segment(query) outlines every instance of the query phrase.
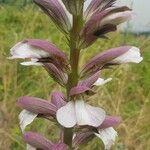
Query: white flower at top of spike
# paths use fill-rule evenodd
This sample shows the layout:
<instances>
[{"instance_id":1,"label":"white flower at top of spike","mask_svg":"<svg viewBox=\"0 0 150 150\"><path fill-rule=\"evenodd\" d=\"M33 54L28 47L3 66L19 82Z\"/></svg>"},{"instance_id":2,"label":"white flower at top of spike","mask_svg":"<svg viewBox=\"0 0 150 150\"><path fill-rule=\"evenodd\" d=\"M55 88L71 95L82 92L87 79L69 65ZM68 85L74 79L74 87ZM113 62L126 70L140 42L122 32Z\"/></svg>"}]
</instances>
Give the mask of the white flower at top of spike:
<instances>
[{"instance_id":1,"label":"white flower at top of spike","mask_svg":"<svg viewBox=\"0 0 150 150\"><path fill-rule=\"evenodd\" d=\"M103 85L111 81L112 79L113 78L109 78L105 80L101 78L97 78L99 79L92 85L99 86Z\"/></svg>"},{"instance_id":2,"label":"white flower at top of spike","mask_svg":"<svg viewBox=\"0 0 150 150\"><path fill-rule=\"evenodd\" d=\"M103 142L105 146L105 149L109 150L112 146L114 143L117 136L117 132L111 127L103 129L99 129L97 134L96 132L95 134L96 136L100 138Z\"/></svg>"},{"instance_id":3,"label":"white flower at top of spike","mask_svg":"<svg viewBox=\"0 0 150 150\"><path fill-rule=\"evenodd\" d=\"M105 114L106 115L104 110L100 108L91 106L88 104L87 104L82 100L77 100L75 101L71 101L69 102L64 106L59 109L56 114L57 121L63 126L67 128L70 128L76 125L83 126L83 125L87 125L95 127L97 127L101 125L105 118Z\"/></svg>"}]
</instances>

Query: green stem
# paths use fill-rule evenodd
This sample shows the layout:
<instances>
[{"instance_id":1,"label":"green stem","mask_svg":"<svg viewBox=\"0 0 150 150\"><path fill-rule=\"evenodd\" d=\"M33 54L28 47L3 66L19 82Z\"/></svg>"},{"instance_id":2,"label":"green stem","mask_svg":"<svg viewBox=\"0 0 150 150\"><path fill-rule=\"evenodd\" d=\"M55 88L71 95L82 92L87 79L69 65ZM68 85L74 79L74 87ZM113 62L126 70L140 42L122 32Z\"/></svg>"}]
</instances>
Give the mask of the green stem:
<instances>
[{"instance_id":1,"label":"green stem","mask_svg":"<svg viewBox=\"0 0 150 150\"><path fill-rule=\"evenodd\" d=\"M78 74L79 57L80 55L80 49L77 48L77 45L79 40L79 36L78 36L82 26L82 15L78 15L80 16L73 16L73 26L71 31L70 32L70 58L71 72L68 77L67 92L67 97L68 101L72 99L70 97L69 95L70 89L78 84L79 77ZM64 143L68 145L70 148L71 150L72 148L72 144L73 132L73 128L65 128L64 131Z\"/></svg>"}]
</instances>

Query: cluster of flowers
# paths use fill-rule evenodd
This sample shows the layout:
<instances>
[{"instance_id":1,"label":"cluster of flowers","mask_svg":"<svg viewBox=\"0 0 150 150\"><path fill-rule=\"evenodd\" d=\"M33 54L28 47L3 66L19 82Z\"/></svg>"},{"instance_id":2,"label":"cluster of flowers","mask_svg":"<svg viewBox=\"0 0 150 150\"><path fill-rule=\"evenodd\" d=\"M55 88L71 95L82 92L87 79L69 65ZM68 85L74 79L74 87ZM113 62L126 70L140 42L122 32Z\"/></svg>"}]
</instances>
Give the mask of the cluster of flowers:
<instances>
[{"instance_id":1,"label":"cluster of flowers","mask_svg":"<svg viewBox=\"0 0 150 150\"><path fill-rule=\"evenodd\" d=\"M79 80L76 86L71 88L69 92L69 100L63 93L56 91L51 94L51 101L45 100L39 98L26 96L18 98L18 104L23 110L19 116L21 128L23 132L28 125L37 117L47 118L48 119L56 122L61 130L60 139L56 144L39 134L31 132L24 132L24 139L27 143L27 150L41 149L44 150L64 150L68 149L68 145L64 141L64 129L69 128L73 129L72 144L71 142L73 148L78 148L79 145L97 136L102 140L105 146L105 149L110 149L115 140L117 133L113 127L120 123L120 117L112 116L107 115L105 111L101 108L95 107L87 104L84 95L96 94L92 91L93 87L103 85L111 80L111 78L105 80L99 77L102 70L111 66L129 63L137 63L141 62L143 58L140 56L140 52L138 48L131 46L125 46L121 47L113 48L99 54L92 58L84 65L79 73ZM76 48L80 50L86 48L95 42L99 38L107 38L106 33L116 31L118 25L130 19L133 13L128 7L124 6L119 7L115 5L115 0L42 0L33 0L54 22L61 31L65 34L68 39L70 33L73 27L73 16L81 16L82 27L75 40ZM36 39L27 39L15 45L11 50L11 55L10 59L14 59L18 58L23 59L28 59L29 61L22 62L21 64L26 66L35 65L44 67L52 78L63 87L67 88L69 74L72 70L71 69L70 62L65 54L53 44L47 41Z\"/></svg>"}]
</instances>

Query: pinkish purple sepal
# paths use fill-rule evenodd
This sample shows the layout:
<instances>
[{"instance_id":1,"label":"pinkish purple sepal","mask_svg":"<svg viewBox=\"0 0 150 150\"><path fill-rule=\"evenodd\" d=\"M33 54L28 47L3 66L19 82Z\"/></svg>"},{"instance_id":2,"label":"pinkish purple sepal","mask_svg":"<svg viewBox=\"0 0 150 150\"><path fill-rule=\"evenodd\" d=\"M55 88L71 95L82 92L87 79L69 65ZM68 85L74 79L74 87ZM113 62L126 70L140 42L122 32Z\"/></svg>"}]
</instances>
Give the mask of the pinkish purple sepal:
<instances>
[{"instance_id":1,"label":"pinkish purple sepal","mask_svg":"<svg viewBox=\"0 0 150 150\"><path fill-rule=\"evenodd\" d=\"M66 106L65 95L64 97L63 93L59 92L53 92L51 96L51 103L55 105L57 108L58 109L64 106L65 104Z\"/></svg>"},{"instance_id":2,"label":"pinkish purple sepal","mask_svg":"<svg viewBox=\"0 0 150 150\"><path fill-rule=\"evenodd\" d=\"M62 143L54 143L49 140L43 136L37 133L31 132L26 132L24 135L24 139L26 143L27 143L33 147L37 149L48 150L67 150L68 148L66 144Z\"/></svg>"},{"instance_id":3,"label":"pinkish purple sepal","mask_svg":"<svg viewBox=\"0 0 150 150\"><path fill-rule=\"evenodd\" d=\"M106 116L105 120L103 122L99 128L103 129L106 128L112 127L116 126L120 124L122 119L120 118L122 117L112 116Z\"/></svg>"},{"instance_id":4,"label":"pinkish purple sepal","mask_svg":"<svg viewBox=\"0 0 150 150\"><path fill-rule=\"evenodd\" d=\"M22 96L24 97L20 97L18 100L17 104L23 109L28 110L28 111L33 113L36 114L48 116L55 116L57 110L56 106L48 101L38 98L34 97L26 96Z\"/></svg>"},{"instance_id":5,"label":"pinkish purple sepal","mask_svg":"<svg viewBox=\"0 0 150 150\"><path fill-rule=\"evenodd\" d=\"M41 135L33 132L26 132L23 137L25 141L25 142L34 147L39 149L46 150L51 150L51 149L54 144L53 142L52 144L52 142Z\"/></svg>"},{"instance_id":6,"label":"pinkish purple sepal","mask_svg":"<svg viewBox=\"0 0 150 150\"><path fill-rule=\"evenodd\" d=\"M76 96L82 94L84 94L86 92L90 93L88 92L93 93L94 93L90 88L84 85L79 85L75 87L73 87L70 91L70 96Z\"/></svg>"},{"instance_id":7,"label":"pinkish purple sepal","mask_svg":"<svg viewBox=\"0 0 150 150\"><path fill-rule=\"evenodd\" d=\"M98 80L100 74L99 70L98 72L88 78L84 80L81 80L78 85L81 86L83 86L91 88L96 81Z\"/></svg>"}]
</instances>

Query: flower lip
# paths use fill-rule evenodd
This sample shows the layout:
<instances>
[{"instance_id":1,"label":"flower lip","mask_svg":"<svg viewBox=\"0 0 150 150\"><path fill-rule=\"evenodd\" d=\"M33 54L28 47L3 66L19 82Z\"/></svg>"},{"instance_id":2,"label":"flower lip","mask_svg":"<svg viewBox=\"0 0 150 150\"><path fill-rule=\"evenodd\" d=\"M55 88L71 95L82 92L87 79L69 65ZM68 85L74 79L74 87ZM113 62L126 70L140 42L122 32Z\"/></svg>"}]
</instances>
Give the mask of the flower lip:
<instances>
[{"instance_id":1,"label":"flower lip","mask_svg":"<svg viewBox=\"0 0 150 150\"><path fill-rule=\"evenodd\" d=\"M70 128L76 125L83 126L87 125L90 126L97 127L101 125L105 118L105 111L103 109L96 107L91 106L88 104L87 104L82 100L78 100L74 101L71 101L69 102L64 106L59 109L56 114L57 121L63 126L67 128Z\"/></svg>"},{"instance_id":2,"label":"flower lip","mask_svg":"<svg viewBox=\"0 0 150 150\"><path fill-rule=\"evenodd\" d=\"M115 140L117 136L117 132L111 127L105 129L101 129L100 128L99 133L95 133L96 136L100 138L103 142L105 146L105 149L109 150L111 147L115 142Z\"/></svg>"}]
</instances>

